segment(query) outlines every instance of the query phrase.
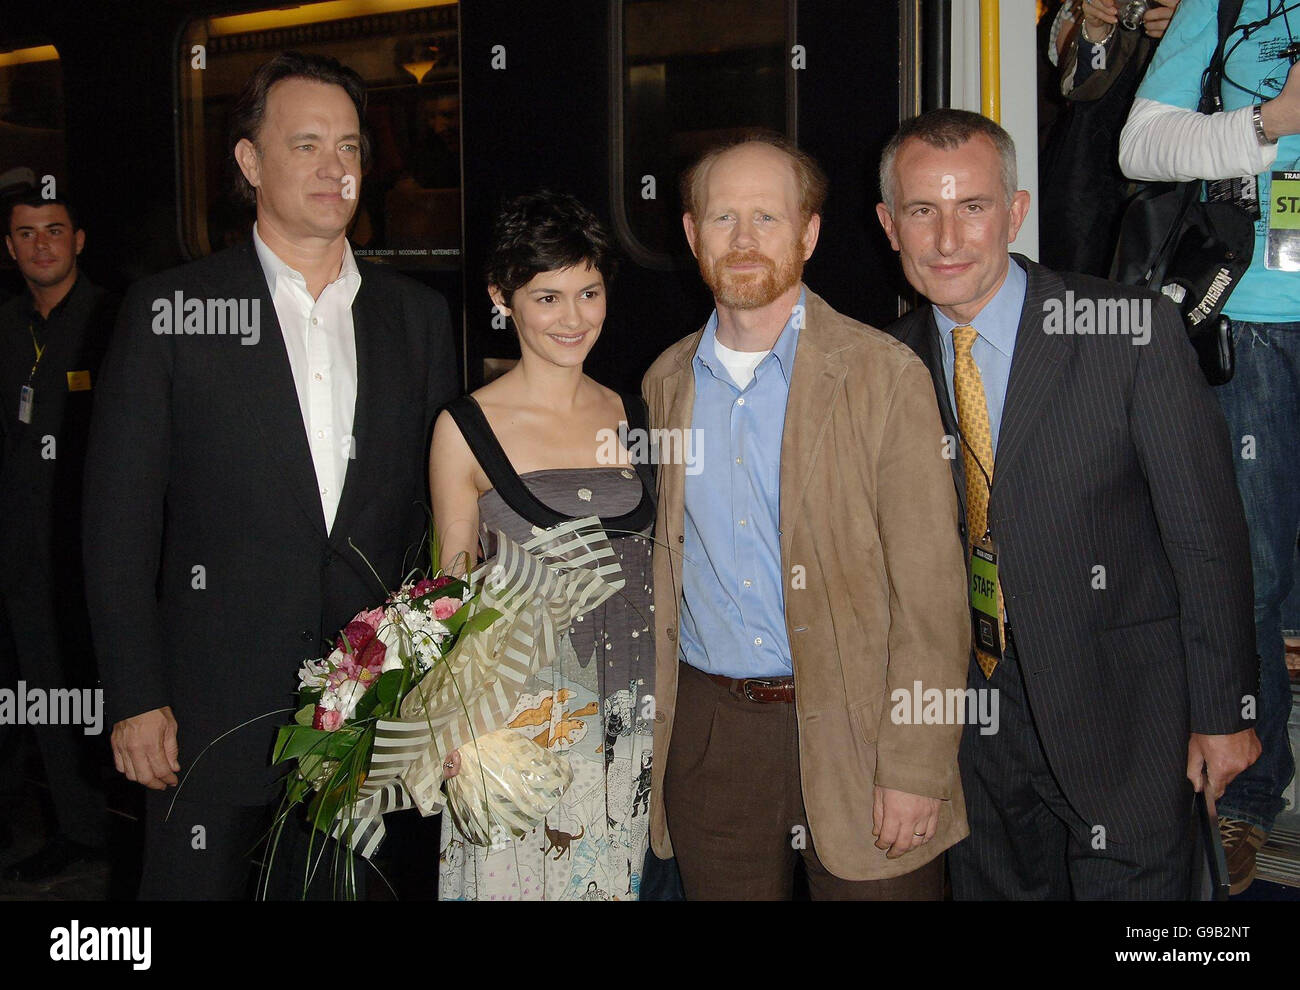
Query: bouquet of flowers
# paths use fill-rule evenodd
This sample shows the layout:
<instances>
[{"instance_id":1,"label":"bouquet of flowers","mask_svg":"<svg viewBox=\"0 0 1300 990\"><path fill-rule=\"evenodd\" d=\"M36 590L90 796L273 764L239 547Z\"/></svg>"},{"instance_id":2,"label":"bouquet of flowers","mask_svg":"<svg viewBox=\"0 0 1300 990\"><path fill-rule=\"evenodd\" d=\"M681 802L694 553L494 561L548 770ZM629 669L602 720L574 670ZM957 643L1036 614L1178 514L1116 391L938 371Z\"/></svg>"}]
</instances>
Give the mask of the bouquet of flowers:
<instances>
[{"instance_id":1,"label":"bouquet of flowers","mask_svg":"<svg viewBox=\"0 0 1300 990\"><path fill-rule=\"evenodd\" d=\"M573 779L566 758L503 729L516 700L529 689L538 671L554 662L562 630L623 587L621 569L599 521L592 517L559 524L521 545L498 532L497 554L464 580L440 574L404 584L379 607L359 613L340 634L328 657L306 661L300 671L300 706L293 723L279 729L273 760L298 762L286 782L285 804L276 824L281 828L290 809L305 802L312 827L343 841L364 858L372 855L384 838L383 813L414 807L429 816L449 802L452 816L470 840L488 845L527 833L554 807ZM445 802L442 793L442 760L459 749L463 763ZM350 856L344 892L356 892Z\"/></svg>"},{"instance_id":2,"label":"bouquet of flowers","mask_svg":"<svg viewBox=\"0 0 1300 990\"><path fill-rule=\"evenodd\" d=\"M306 660L299 672L299 709L292 724L280 727L273 755L274 762L297 760L297 768L287 777L285 803L276 821L281 827L289 809L307 801L309 822L322 832L344 838L356 849L361 830L370 825L367 844L358 851L368 856L383 838L382 824L370 805L381 812L411 805L395 788L386 794L383 785L393 783L394 767L377 766L376 759L390 759L396 720L406 695L466 637L491 625L501 613L481 606L471 582L441 574L405 583L380 606L357 614L339 634L333 651L326 658ZM412 760L426 741L418 737L397 748Z\"/></svg>"}]
</instances>

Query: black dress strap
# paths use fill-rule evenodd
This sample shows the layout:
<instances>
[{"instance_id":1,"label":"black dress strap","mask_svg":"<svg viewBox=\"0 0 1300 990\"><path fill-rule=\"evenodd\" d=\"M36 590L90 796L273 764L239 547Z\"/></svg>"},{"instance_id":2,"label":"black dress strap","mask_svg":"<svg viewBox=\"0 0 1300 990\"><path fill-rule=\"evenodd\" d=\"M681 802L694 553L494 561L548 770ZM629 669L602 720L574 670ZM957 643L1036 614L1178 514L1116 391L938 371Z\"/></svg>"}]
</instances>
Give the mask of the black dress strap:
<instances>
[{"instance_id":1,"label":"black dress strap","mask_svg":"<svg viewBox=\"0 0 1300 990\"><path fill-rule=\"evenodd\" d=\"M534 526L548 528L579 517L558 513L537 499L515 471L476 400L467 395L454 400L445 407L458 426L492 486L510 509ZM647 465L637 464L636 469L642 485L642 494L637 506L629 512L615 517L599 517L602 527L616 537L619 531L642 531L653 523L655 513L653 474ZM621 395L629 428L645 428L645 408L639 396Z\"/></svg>"}]
</instances>

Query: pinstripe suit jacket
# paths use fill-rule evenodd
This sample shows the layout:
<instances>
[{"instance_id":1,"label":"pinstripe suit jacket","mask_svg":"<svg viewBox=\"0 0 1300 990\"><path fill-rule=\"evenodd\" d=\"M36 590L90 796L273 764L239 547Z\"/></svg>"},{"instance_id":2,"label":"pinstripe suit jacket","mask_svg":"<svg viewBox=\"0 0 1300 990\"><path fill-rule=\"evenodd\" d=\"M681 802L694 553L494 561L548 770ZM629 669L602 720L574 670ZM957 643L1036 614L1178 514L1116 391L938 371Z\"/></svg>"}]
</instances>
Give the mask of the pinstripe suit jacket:
<instances>
[{"instance_id":1,"label":"pinstripe suit jacket","mask_svg":"<svg viewBox=\"0 0 1300 990\"><path fill-rule=\"evenodd\" d=\"M1143 834L1191 801L1185 770L1188 733L1226 734L1254 726L1243 717L1243 697L1258 695L1258 665L1254 653L1252 577L1245 520L1233 473L1233 450L1220 408L1200 372L1180 319L1169 300L1138 289L1081 275L1059 274L1015 254L1011 257L1029 275L1001 424L989 510L1007 611L1041 742L1067 799L1086 820L1120 842ZM1135 336L1053 333L1052 312L1083 299L1134 301L1138 318L1148 298L1150 341L1139 346ZM946 431L956 437L957 422L949 400L932 309L926 304L896 322L889 331L912 348L931 371ZM960 457L951 462L965 519L963 463Z\"/></svg>"}]
</instances>

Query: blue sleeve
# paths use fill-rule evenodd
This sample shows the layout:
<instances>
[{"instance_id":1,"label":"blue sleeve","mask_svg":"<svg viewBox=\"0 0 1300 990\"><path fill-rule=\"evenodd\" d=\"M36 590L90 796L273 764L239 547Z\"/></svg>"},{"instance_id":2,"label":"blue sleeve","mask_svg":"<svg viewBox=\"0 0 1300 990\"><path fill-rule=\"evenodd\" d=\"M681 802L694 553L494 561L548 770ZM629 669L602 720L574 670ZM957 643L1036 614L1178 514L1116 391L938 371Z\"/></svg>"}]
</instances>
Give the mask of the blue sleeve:
<instances>
[{"instance_id":1,"label":"blue sleeve","mask_svg":"<svg viewBox=\"0 0 1300 990\"><path fill-rule=\"evenodd\" d=\"M1164 37L1160 42L1135 96L1183 109L1195 110L1199 103L1202 74L1213 56L1217 43L1217 0L1181 0Z\"/></svg>"}]
</instances>

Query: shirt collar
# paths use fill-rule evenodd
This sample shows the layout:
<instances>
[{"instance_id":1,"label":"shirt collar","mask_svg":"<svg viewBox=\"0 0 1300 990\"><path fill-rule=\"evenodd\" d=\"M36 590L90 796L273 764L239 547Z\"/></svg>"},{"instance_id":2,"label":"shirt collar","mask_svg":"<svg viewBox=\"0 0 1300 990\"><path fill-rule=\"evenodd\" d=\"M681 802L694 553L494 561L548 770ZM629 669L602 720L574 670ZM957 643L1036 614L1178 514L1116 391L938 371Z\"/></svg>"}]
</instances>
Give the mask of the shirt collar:
<instances>
[{"instance_id":1,"label":"shirt collar","mask_svg":"<svg viewBox=\"0 0 1300 990\"><path fill-rule=\"evenodd\" d=\"M1007 274L995 296L985 305L971 322L981 337L1007 357L1012 357L1014 349L1027 286L1027 275L1014 258L1009 257ZM951 331L958 323L943 314L938 307L931 305L941 339L946 345L951 339Z\"/></svg>"},{"instance_id":2,"label":"shirt collar","mask_svg":"<svg viewBox=\"0 0 1300 990\"><path fill-rule=\"evenodd\" d=\"M775 361L787 386L791 376L800 328L806 321L806 288L801 286L799 298L769 354L759 364L759 368L770 359ZM716 340L718 320L716 307L710 316L696 351L694 359L715 375L719 374L713 363L716 356ZM804 314L804 319L796 322L795 313Z\"/></svg>"},{"instance_id":3,"label":"shirt collar","mask_svg":"<svg viewBox=\"0 0 1300 990\"><path fill-rule=\"evenodd\" d=\"M284 277L294 281L305 287L305 279L302 274L288 265L266 245L259 235L256 221L253 226L253 235L254 247L265 278L272 295L274 296L279 278ZM349 242L345 239L345 248L339 274L334 283L342 283L350 289L349 304L360 285L361 278Z\"/></svg>"},{"instance_id":4,"label":"shirt collar","mask_svg":"<svg viewBox=\"0 0 1300 990\"><path fill-rule=\"evenodd\" d=\"M78 270L73 283L63 297L50 311L47 317L42 317L36 306L34 298L28 293L29 310L32 318L38 325L43 325L52 321L61 314L68 304L77 288L81 278Z\"/></svg>"}]
</instances>

